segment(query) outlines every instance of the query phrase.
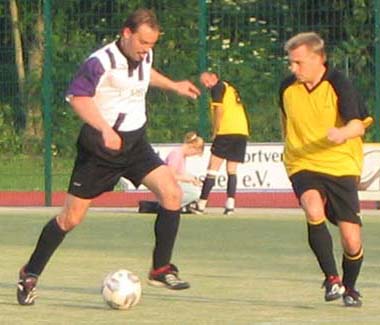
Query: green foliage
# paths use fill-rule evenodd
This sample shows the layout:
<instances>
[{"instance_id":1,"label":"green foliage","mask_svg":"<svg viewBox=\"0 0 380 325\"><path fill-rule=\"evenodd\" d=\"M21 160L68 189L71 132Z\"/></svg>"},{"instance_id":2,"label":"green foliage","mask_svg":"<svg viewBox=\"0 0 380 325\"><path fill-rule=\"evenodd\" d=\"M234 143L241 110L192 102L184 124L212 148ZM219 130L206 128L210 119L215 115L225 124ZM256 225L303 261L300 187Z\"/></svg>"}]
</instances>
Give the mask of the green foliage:
<instances>
[{"instance_id":1,"label":"green foliage","mask_svg":"<svg viewBox=\"0 0 380 325\"><path fill-rule=\"evenodd\" d=\"M22 144L21 139L17 132L16 133L16 128L12 122L13 120L13 116L12 107L8 104L4 104L0 103L0 152L15 153L20 151Z\"/></svg>"}]
</instances>

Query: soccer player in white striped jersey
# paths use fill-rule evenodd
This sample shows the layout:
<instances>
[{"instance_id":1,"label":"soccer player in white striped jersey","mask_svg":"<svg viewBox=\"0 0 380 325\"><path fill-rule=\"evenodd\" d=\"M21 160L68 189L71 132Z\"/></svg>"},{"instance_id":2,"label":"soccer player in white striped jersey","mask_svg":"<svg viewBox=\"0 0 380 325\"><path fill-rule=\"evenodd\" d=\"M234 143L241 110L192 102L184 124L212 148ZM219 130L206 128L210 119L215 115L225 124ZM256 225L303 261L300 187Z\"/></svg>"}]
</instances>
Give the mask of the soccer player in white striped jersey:
<instances>
[{"instance_id":1,"label":"soccer player in white striped jersey","mask_svg":"<svg viewBox=\"0 0 380 325\"><path fill-rule=\"evenodd\" d=\"M200 93L197 87L188 80L174 81L152 68L153 48L159 38L160 30L155 14L151 10L138 9L127 18L120 31L119 39L94 52L82 65L69 86L66 97L73 109L84 122L79 135L77 145L77 156L71 178L65 203L61 212L47 223L43 229L30 259L20 270L17 294L19 305L34 305L37 280L52 255L62 242L66 234L83 221L92 200L104 192L113 190L120 177L125 177L137 186L143 184L157 196L160 207L154 227L155 237L152 267L149 276L149 284L177 290L189 288L189 283L178 278L178 268L170 262L179 225L180 215L181 191L172 173L154 151L145 138L146 116L145 96L149 86L159 87L193 99L197 98Z\"/></svg>"}]
</instances>

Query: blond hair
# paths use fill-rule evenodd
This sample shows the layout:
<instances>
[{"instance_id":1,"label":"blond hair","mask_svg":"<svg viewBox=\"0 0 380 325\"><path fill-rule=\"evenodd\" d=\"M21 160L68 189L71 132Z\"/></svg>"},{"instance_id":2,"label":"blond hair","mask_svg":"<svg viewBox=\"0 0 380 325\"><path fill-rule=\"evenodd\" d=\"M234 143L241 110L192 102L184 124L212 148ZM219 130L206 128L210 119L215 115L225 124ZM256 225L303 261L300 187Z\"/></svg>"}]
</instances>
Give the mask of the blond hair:
<instances>
[{"instance_id":1,"label":"blond hair","mask_svg":"<svg viewBox=\"0 0 380 325\"><path fill-rule=\"evenodd\" d=\"M184 139L184 143L189 145L195 148L198 148L203 150L204 145L204 141L202 137L198 136L198 135L196 132L192 131L186 133Z\"/></svg>"},{"instance_id":2,"label":"blond hair","mask_svg":"<svg viewBox=\"0 0 380 325\"><path fill-rule=\"evenodd\" d=\"M291 38L285 43L284 50L289 53L291 51L299 47L300 46L304 45L306 46L315 53L324 56L326 56L325 50L325 46L324 41L317 33L313 32L303 32L298 34L297 34Z\"/></svg>"}]
</instances>

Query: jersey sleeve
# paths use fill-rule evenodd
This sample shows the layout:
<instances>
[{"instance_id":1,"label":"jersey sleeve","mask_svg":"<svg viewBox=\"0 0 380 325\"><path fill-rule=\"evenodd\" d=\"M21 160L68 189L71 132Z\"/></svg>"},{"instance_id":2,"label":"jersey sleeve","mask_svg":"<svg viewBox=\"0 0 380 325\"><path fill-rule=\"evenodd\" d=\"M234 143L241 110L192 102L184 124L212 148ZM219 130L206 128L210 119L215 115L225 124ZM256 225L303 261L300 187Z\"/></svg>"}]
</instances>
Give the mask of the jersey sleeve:
<instances>
[{"instance_id":1,"label":"jersey sleeve","mask_svg":"<svg viewBox=\"0 0 380 325\"><path fill-rule=\"evenodd\" d=\"M212 102L216 104L220 104L223 102L223 98L225 91L226 87L222 80L219 80L211 89L211 94Z\"/></svg>"},{"instance_id":2,"label":"jersey sleeve","mask_svg":"<svg viewBox=\"0 0 380 325\"><path fill-rule=\"evenodd\" d=\"M66 98L68 99L72 96L86 96L93 97L95 94L97 86L102 75L104 74L105 70L98 58L94 57L85 61L79 69L70 84L66 92Z\"/></svg>"},{"instance_id":3,"label":"jersey sleeve","mask_svg":"<svg viewBox=\"0 0 380 325\"><path fill-rule=\"evenodd\" d=\"M332 85L336 93L338 100L338 109L342 119L346 123L351 120L356 119L364 120L369 117L370 117L367 108L361 98L358 92L353 85L351 81L344 76L341 72L334 71L328 78Z\"/></svg>"}]
</instances>

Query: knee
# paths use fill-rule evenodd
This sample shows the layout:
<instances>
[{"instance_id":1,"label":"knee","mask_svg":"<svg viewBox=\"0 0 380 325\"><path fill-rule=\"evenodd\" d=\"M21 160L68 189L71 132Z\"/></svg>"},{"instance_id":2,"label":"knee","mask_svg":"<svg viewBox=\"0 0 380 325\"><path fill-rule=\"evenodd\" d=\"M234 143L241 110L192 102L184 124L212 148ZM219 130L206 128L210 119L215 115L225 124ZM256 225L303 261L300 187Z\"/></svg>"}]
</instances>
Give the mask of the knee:
<instances>
[{"instance_id":1,"label":"knee","mask_svg":"<svg viewBox=\"0 0 380 325\"><path fill-rule=\"evenodd\" d=\"M350 256L356 256L362 249L362 243L360 239L358 238L344 238L342 239L343 249L345 253L346 254Z\"/></svg>"},{"instance_id":2,"label":"knee","mask_svg":"<svg viewBox=\"0 0 380 325\"><path fill-rule=\"evenodd\" d=\"M60 228L64 231L68 232L75 228L76 226L80 224L82 220L81 216L72 211L68 212L69 211L62 211L57 217L57 222Z\"/></svg>"},{"instance_id":3,"label":"knee","mask_svg":"<svg viewBox=\"0 0 380 325\"><path fill-rule=\"evenodd\" d=\"M314 223L318 223L324 220L325 220L325 215L324 210L317 206L309 206L306 210L306 215L309 222Z\"/></svg>"},{"instance_id":4,"label":"knee","mask_svg":"<svg viewBox=\"0 0 380 325\"><path fill-rule=\"evenodd\" d=\"M173 202L181 202L183 195L183 193L181 187L176 183L170 191L170 193L168 195L168 199Z\"/></svg>"},{"instance_id":5,"label":"knee","mask_svg":"<svg viewBox=\"0 0 380 325\"><path fill-rule=\"evenodd\" d=\"M164 207L172 209L176 209L179 208L182 198L183 195L182 190L178 184L174 183L173 185L168 187L161 192L159 200Z\"/></svg>"}]
</instances>

